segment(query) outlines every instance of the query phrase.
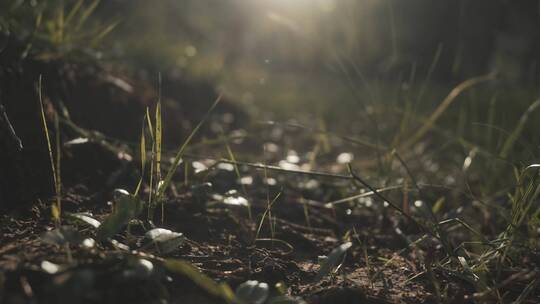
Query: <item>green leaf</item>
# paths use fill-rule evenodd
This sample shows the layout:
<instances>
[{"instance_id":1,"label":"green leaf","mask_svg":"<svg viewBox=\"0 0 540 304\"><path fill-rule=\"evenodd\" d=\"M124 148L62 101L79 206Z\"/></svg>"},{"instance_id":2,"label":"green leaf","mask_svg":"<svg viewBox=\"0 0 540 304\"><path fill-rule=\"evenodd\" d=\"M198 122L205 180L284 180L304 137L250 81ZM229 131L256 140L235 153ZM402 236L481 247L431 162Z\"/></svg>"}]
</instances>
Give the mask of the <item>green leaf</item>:
<instances>
[{"instance_id":1,"label":"green leaf","mask_svg":"<svg viewBox=\"0 0 540 304\"><path fill-rule=\"evenodd\" d=\"M216 282L206 275L202 273L194 266L190 263L186 261L174 259L167 259L164 263L165 268L172 272L183 275L187 277L197 285L202 288L210 294L214 296L220 297L229 303L233 301L234 297L234 294L230 287L225 283L218 283Z\"/></svg>"},{"instance_id":2,"label":"green leaf","mask_svg":"<svg viewBox=\"0 0 540 304\"><path fill-rule=\"evenodd\" d=\"M343 244L332 250L332 251L324 261L321 266L319 271L315 279L316 281L320 281L324 277L334 270L341 262L343 256L346 252L352 245L351 241Z\"/></svg>"},{"instance_id":3,"label":"green leaf","mask_svg":"<svg viewBox=\"0 0 540 304\"><path fill-rule=\"evenodd\" d=\"M143 208L143 202L135 196L131 195L126 195L118 198L116 202L114 211L103 222L98 229L97 236L98 240L103 240L111 237L120 232L129 221L135 218L142 212Z\"/></svg>"},{"instance_id":4,"label":"green leaf","mask_svg":"<svg viewBox=\"0 0 540 304\"><path fill-rule=\"evenodd\" d=\"M237 287L235 295L235 300L241 303L256 304L263 304L268 297L269 293L269 288L268 284L263 282L259 282L255 280L248 280Z\"/></svg>"},{"instance_id":5,"label":"green leaf","mask_svg":"<svg viewBox=\"0 0 540 304\"><path fill-rule=\"evenodd\" d=\"M156 228L149 231L145 234L145 238L150 242L156 245L159 251L166 254L171 252L175 250L183 243L185 239L182 233L174 232L170 230L161 228Z\"/></svg>"}]
</instances>

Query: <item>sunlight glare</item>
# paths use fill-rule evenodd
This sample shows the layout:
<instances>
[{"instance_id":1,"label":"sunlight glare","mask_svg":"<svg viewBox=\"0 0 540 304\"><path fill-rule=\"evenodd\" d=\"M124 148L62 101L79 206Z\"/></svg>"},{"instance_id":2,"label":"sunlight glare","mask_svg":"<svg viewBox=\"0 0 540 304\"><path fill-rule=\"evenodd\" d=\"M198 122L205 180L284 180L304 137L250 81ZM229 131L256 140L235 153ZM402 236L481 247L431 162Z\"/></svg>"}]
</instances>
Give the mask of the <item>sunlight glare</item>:
<instances>
[{"instance_id":1,"label":"sunlight glare","mask_svg":"<svg viewBox=\"0 0 540 304\"><path fill-rule=\"evenodd\" d=\"M267 5L272 6L281 9L285 9L290 10L299 9L316 8L324 12L330 12L334 10L335 6L335 0L293 0L295 1L287 0L266 0L261 2Z\"/></svg>"}]
</instances>

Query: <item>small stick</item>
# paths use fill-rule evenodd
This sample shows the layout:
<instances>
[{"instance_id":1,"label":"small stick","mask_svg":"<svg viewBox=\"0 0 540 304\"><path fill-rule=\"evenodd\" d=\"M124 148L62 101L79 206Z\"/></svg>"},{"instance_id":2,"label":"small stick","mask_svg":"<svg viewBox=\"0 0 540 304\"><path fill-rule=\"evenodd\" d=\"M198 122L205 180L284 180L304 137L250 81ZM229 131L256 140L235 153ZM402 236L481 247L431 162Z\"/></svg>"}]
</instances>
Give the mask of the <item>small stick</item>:
<instances>
[{"instance_id":1,"label":"small stick","mask_svg":"<svg viewBox=\"0 0 540 304\"><path fill-rule=\"evenodd\" d=\"M353 171L352 167L349 163L348 165L348 169L350 174L352 178L373 192L374 195L378 197L385 202L387 202L390 207L391 207L400 213L412 222L424 232L433 235L433 234L415 219L410 215L403 210L397 205L390 201L380 193L373 187L366 182Z\"/></svg>"},{"instance_id":2,"label":"small stick","mask_svg":"<svg viewBox=\"0 0 540 304\"><path fill-rule=\"evenodd\" d=\"M0 122L2 122L6 127L8 131L10 136L16 143L17 151L22 151L23 147L22 141L21 140L16 134L15 130L10 121L7 115L5 108L1 102L0 103Z\"/></svg>"},{"instance_id":3,"label":"small stick","mask_svg":"<svg viewBox=\"0 0 540 304\"><path fill-rule=\"evenodd\" d=\"M216 161L219 163L227 163L235 165L239 165L246 166L258 169L262 169L280 172L311 176L318 177L324 177L329 178L349 180L354 179L350 176L337 174L328 173L324 172L310 171L299 170L285 169L277 166L254 163L239 161L235 161L227 159L220 159ZM190 157L192 155L185 155L186 157Z\"/></svg>"}]
</instances>

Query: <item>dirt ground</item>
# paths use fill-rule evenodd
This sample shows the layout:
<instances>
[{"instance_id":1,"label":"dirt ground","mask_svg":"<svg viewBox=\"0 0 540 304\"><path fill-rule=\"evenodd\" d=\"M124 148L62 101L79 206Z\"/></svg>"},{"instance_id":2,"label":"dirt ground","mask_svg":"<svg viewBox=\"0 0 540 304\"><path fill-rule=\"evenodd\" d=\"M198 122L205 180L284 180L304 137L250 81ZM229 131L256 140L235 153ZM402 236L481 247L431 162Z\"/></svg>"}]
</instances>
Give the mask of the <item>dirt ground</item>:
<instances>
[{"instance_id":1,"label":"dirt ground","mask_svg":"<svg viewBox=\"0 0 540 304\"><path fill-rule=\"evenodd\" d=\"M168 202L165 209L165 223L158 226L185 233L188 241L174 252L164 257L185 259L211 277L234 287L251 278L271 284L285 283L289 293L304 298L310 303L428 303L434 301L429 280L423 277L408 280L422 268L415 256L415 252L396 254L396 249L405 242L394 237L382 227L371 226L365 216L334 218L331 211L313 208L310 215L311 227L305 226L302 205L288 198L273 214L276 220L274 235L281 242L261 239L253 244L252 239L255 223L248 221L244 210L231 210L225 207L216 207L209 210L201 210L200 203L187 192ZM171 303L211 303L218 302L185 278L173 277L170 281L155 277L142 279L122 277L130 266L128 260L146 254L114 248L110 243L90 249L72 248L73 262L68 262L64 248L45 244L40 239L41 233L53 228L49 219L47 206L34 206L29 216L23 219L14 219L8 216L2 218L2 231L0 267L3 271L3 299L5 303L47 302L55 303L70 299L71 303L156 302L162 298ZM349 252L339 273L318 282L314 280L319 268L318 256L327 254L339 244L343 228L353 224L361 233L356 237L367 241L361 245L357 240L353 249ZM103 218L103 203L72 194L73 198L64 200L64 210L94 212L96 218ZM45 273L41 267L43 260L67 266L62 272L53 275ZM77 281L77 276L90 271L92 280L75 288L68 283L70 279ZM118 238L121 242L135 247L144 231L133 231L132 239ZM255 213L264 212L264 201L260 201L260 206L253 205ZM455 303L462 302L464 294L455 294ZM269 235L270 231L263 231L261 235ZM366 265L365 252L370 260ZM81 231L91 236L91 231Z\"/></svg>"}]
</instances>

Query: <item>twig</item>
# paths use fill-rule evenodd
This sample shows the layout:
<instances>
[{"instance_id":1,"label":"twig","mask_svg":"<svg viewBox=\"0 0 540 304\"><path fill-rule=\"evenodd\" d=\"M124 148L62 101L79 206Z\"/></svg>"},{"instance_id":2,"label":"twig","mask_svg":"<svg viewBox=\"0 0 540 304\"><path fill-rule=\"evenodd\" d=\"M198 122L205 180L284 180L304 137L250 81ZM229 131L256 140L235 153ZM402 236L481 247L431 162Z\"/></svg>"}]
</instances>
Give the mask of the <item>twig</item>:
<instances>
[{"instance_id":1,"label":"twig","mask_svg":"<svg viewBox=\"0 0 540 304\"><path fill-rule=\"evenodd\" d=\"M404 169L411 180L413 184L417 190L420 196L424 201L426 203L428 212L432 220L435 225L437 224L437 220L434 213L433 212L431 204L429 203L427 198L420 187L415 177L414 176L406 163L397 151L397 150L393 149L392 154L399 162Z\"/></svg>"},{"instance_id":2,"label":"twig","mask_svg":"<svg viewBox=\"0 0 540 304\"><path fill-rule=\"evenodd\" d=\"M288 122L268 121L263 121L258 123L271 126L278 125L276 126L288 127L307 130L307 131L318 134L327 135L344 140L345 141L356 145L365 146L373 149L386 150L388 149L388 147L382 146L368 141L368 140L356 138L340 134L333 132L310 127L297 123Z\"/></svg>"},{"instance_id":3,"label":"twig","mask_svg":"<svg viewBox=\"0 0 540 304\"><path fill-rule=\"evenodd\" d=\"M23 149L23 145L21 140L16 134L15 130L10 121L7 115L5 108L1 102L0 103L0 122L2 122L6 127L8 131L10 136L16 143L17 150L20 151Z\"/></svg>"},{"instance_id":4,"label":"twig","mask_svg":"<svg viewBox=\"0 0 540 304\"><path fill-rule=\"evenodd\" d=\"M432 205L428 203L428 200L421 189L414 176L405 162L401 157L397 151L398 150L393 150L392 155L396 157L400 163L405 169L411 180L418 191L420 197L424 200L425 204L427 210L431 218L433 226L435 232L434 234L439 236L438 238L441 243L446 251L451 255L454 251L452 248L451 243L447 234L440 226L436 217L432 209ZM463 226L470 228L466 223L462 222ZM428 270L429 273L431 277L431 270Z\"/></svg>"},{"instance_id":5,"label":"twig","mask_svg":"<svg viewBox=\"0 0 540 304\"><path fill-rule=\"evenodd\" d=\"M265 165L257 163L253 163L240 161L234 161L226 159L221 159L216 162L222 163L226 163L238 165L246 166L258 169L262 169L280 172L311 176L320 177L349 180L354 179L350 176L323 172L286 169L277 166L269 165ZM187 154L186 157L190 157Z\"/></svg>"},{"instance_id":6,"label":"twig","mask_svg":"<svg viewBox=\"0 0 540 304\"><path fill-rule=\"evenodd\" d=\"M403 210L396 204L392 202L385 197L381 194L375 188L370 185L354 172L351 165L348 163L348 169L350 174L352 178L373 192L374 195L378 197L385 202L391 207L400 213L413 223L425 233L428 233L433 236L437 237L427 229L419 222L410 215Z\"/></svg>"}]
</instances>

